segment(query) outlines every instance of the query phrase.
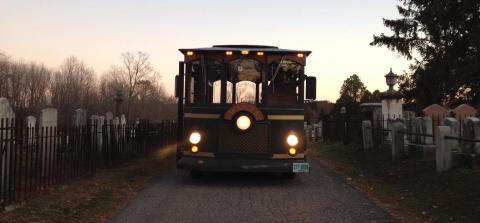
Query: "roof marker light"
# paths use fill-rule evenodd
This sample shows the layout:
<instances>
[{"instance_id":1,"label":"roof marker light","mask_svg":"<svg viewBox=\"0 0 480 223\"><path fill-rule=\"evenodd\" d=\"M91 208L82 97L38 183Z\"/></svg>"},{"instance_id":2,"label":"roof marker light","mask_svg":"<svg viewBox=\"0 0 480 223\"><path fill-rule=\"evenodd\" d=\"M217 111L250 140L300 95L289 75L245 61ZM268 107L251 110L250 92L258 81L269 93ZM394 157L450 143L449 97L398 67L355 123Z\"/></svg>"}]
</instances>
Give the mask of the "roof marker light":
<instances>
[{"instance_id":1,"label":"roof marker light","mask_svg":"<svg viewBox=\"0 0 480 223\"><path fill-rule=\"evenodd\" d=\"M187 51L186 55L187 53L187 56L191 56L195 53L192 51Z\"/></svg>"},{"instance_id":2,"label":"roof marker light","mask_svg":"<svg viewBox=\"0 0 480 223\"><path fill-rule=\"evenodd\" d=\"M247 50L242 50L241 53L243 55L248 55L249 53L249 51Z\"/></svg>"},{"instance_id":3,"label":"roof marker light","mask_svg":"<svg viewBox=\"0 0 480 223\"><path fill-rule=\"evenodd\" d=\"M258 57L259 56L263 56L264 54L264 52L257 52Z\"/></svg>"},{"instance_id":4,"label":"roof marker light","mask_svg":"<svg viewBox=\"0 0 480 223\"><path fill-rule=\"evenodd\" d=\"M233 55L233 52L231 51L226 51L226 55L231 56L229 55Z\"/></svg>"},{"instance_id":5,"label":"roof marker light","mask_svg":"<svg viewBox=\"0 0 480 223\"><path fill-rule=\"evenodd\" d=\"M298 52L297 57L302 58L304 57L304 54L303 53L299 53Z\"/></svg>"}]
</instances>

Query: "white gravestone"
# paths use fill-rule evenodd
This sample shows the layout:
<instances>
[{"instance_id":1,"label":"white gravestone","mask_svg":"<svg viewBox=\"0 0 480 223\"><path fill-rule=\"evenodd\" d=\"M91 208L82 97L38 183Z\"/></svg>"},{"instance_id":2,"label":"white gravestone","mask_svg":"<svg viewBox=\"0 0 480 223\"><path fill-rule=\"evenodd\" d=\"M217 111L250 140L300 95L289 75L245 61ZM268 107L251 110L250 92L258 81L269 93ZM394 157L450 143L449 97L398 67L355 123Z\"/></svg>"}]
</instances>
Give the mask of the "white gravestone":
<instances>
[{"instance_id":1,"label":"white gravestone","mask_svg":"<svg viewBox=\"0 0 480 223\"><path fill-rule=\"evenodd\" d=\"M79 108L74 111L73 122L74 126L79 127L83 127L87 125L87 113L85 109Z\"/></svg>"},{"instance_id":2,"label":"white gravestone","mask_svg":"<svg viewBox=\"0 0 480 223\"><path fill-rule=\"evenodd\" d=\"M443 120L441 125L450 127L450 131L449 136L458 137L460 136L460 124L457 119L456 119L452 117L448 117ZM457 148L459 145L458 141L456 140L448 140L449 146L452 148Z\"/></svg>"},{"instance_id":3,"label":"white gravestone","mask_svg":"<svg viewBox=\"0 0 480 223\"><path fill-rule=\"evenodd\" d=\"M106 130L105 134L107 134L106 141L107 139L106 145L110 145L111 141L111 133L113 130L113 121L114 117L112 112L106 112L105 114Z\"/></svg>"},{"instance_id":4,"label":"white gravestone","mask_svg":"<svg viewBox=\"0 0 480 223\"><path fill-rule=\"evenodd\" d=\"M451 128L448 126L438 126L436 129L436 139L435 137L436 145L435 157L436 163L436 168L437 172L440 172L445 171L451 169L452 165L452 149L451 144L447 141L451 141L452 140L447 140L446 141L445 136L451 136Z\"/></svg>"},{"instance_id":5,"label":"white gravestone","mask_svg":"<svg viewBox=\"0 0 480 223\"><path fill-rule=\"evenodd\" d=\"M103 147L103 135L105 120L105 116L99 116L98 119L97 133L98 151L101 152Z\"/></svg>"},{"instance_id":6,"label":"white gravestone","mask_svg":"<svg viewBox=\"0 0 480 223\"><path fill-rule=\"evenodd\" d=\"M462 137L464 138L480 140L480 119L475 117L469 117L463 120ZM475 143L471 142L461 141L462 152L465 153L473 153L480 154L480 143Z\"/></svg>"},{"instance_id":7,"label":"white gravestone","mask_svg":"<svg viewBox=\"0 0 480 223\"><path fill-rule=\"evenodd\" d=\"M42 158L40 164L41 162L41 172L43 177L48 175L48 165L51 163L55 163L56 157L56 153L55 155L53 150L54 146L51 142L55 142L56 133L55 131L57 127L58 121L58 113L57 109L53 108L47 108L41 110L41 116L40 114L39 124L41 137L43 142L41 146L41 151L38 151L41 153L40 157Z\"/></svg>"},{"instance_id":8,"label":"white gravestone","mask_svg":"<svg viewBox=\"0 0 480 223\"><path fill-rule=\"evenodd\" d=\"M108 125L112 124L110 123L113 122L114 117L112 112L106 112L105 115L105 120L107 121L107 125Z\"/></svg>"},{"instance_id":9,"label":"white gravestone","mask_svg":"<svg viewBox=\"0 0 480 223\"><path fill-rule=\"evenodd\" d=\"M35 143L35 136L36 138L35 131L37 122L37 118L33 116L27 116L26 119L26 123L28 134L28 138L27 140L29 145L31 145Z\"/></svg>"},{"instance_id":10,"label":"white gravestone","mask_svg":"<svg viewBox=\"0 0 480 223\"><path fill-rule=\"evenodd\" d=\"M9 126L13 124L15 119L15 114L7 99L2 97L0 100L0 124L3 119L3 126L0 126L0 128L4 128L0 131L3 140L0 142L1 160L1 180L0 178L1 183L0 185L1 187L0 192L4 194L5 185L9 185L9 174L13 169L10 165L10 159L8 159L12 151L11 145L9 139L11 139L12 133L12 129L5 129L5 127Z\"/></svg>"},{"instance_id":11,"label":"white gravestone","mask_svg":"<svg viewBox=\"0 0 480 223\"><path fill-rule=\"evenodd\" d=\"M365 120L363 121L362 122L362 129L363 145L363 149L367 150L373 148L373 141L372 126L372 122L369 120Z\"/></svg>"},{"instance_id":12,"label":"white gravestone","mask_svg":"<svg viewBox=\"0 0 480 223\"><path fill-rule=\"evenodd\" d=\"M58 121L58 114L57 109L53 108L45 108L47 109L43 109L42 108L39 122L39 126L42 127L57 127Z\"/></svg>"},{"instance_id":13,"label":"white gravestone","mask_svg":"<svg viewBox=\"0 0 480 223\"><path fill-rule=\"evenodd\" d=\"M433 123L431 118L429 117L423 117L423 127L422 127L425 131L424 130L424 134L429 135L433 135ZM424 136L423 138L423 142L428 145L433 144L433 137L429 136Z\"/></svg>"}]
</instances>

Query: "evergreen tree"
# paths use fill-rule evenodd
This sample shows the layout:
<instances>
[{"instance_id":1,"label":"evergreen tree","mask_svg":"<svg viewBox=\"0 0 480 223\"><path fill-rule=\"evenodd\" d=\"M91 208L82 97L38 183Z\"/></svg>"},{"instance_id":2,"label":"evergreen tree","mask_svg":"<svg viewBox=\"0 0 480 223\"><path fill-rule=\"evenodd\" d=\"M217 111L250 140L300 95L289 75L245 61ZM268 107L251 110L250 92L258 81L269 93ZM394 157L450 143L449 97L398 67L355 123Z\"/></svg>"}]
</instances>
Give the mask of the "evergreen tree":
<instances>
[{"instance_id":1,"label":"evergreen tree","mask_svg":"<svg viewBox=\"0 0 480 223\"><path fill-rule=\"evenodd\" d=\"M468 102L473 104L480 105L480 1L476 0L400 0L401 5L397 7L401 18L397 19L384 19L384 25L393 32L389 35L383 33L375 37L371 45L380 46L385 46L414 61L411 67L412 73L400 79L400 89L407 97L410 102L416 102L420 107L433 103L448 103Z\"/></svg>"}]
</instances>

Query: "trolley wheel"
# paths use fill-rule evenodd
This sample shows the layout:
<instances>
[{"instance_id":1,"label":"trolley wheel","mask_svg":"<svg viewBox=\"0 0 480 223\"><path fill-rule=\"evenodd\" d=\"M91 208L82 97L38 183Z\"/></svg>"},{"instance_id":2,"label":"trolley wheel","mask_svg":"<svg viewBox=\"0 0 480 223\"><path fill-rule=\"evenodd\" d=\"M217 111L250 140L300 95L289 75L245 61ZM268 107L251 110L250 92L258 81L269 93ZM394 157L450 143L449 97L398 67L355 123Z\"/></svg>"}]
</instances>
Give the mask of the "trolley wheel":
<instances>
[{"instance_id":1,"label":"trolley wheel","mask_svg":"<svg viewBox=\"0 0 480 223\"><path fill-rule=\"evenodd\" d=\"M288 179L294 179L296 177L296 173L283 173L282 176L283 178Z\"/></svg>"}]
</instances>

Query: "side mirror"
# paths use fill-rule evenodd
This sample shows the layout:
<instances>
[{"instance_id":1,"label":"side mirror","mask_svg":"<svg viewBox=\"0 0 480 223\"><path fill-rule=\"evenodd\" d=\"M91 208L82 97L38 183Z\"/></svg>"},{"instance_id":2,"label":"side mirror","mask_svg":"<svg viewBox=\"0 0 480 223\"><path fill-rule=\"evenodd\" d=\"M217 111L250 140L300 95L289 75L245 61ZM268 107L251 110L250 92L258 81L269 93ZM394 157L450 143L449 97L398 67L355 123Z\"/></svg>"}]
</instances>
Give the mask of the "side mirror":
<instances>
[{"instance_id":1,"label":"side mirror","mask_svg":"<svg viewBox=\"0 0 480 223\"><path fill-rule=\"evenodd\" d=\"M313 100L317 99L316 98L316 77L312 77L310 76L311 77L306 77L306 99Z\"/></svg>"},{"instance_id":2,"label":"side mirror","mask_svg":"<svg viewBox=\"0 0 480 223\"><path fill-rule=\"evenodd\" d=\"M181 88L182 87L178 85L181 84L179 75L176 75L175 78L175 97L177 97L177 98L181 96L181 91L180 93Z\"/></svg>"}]
</instances>

